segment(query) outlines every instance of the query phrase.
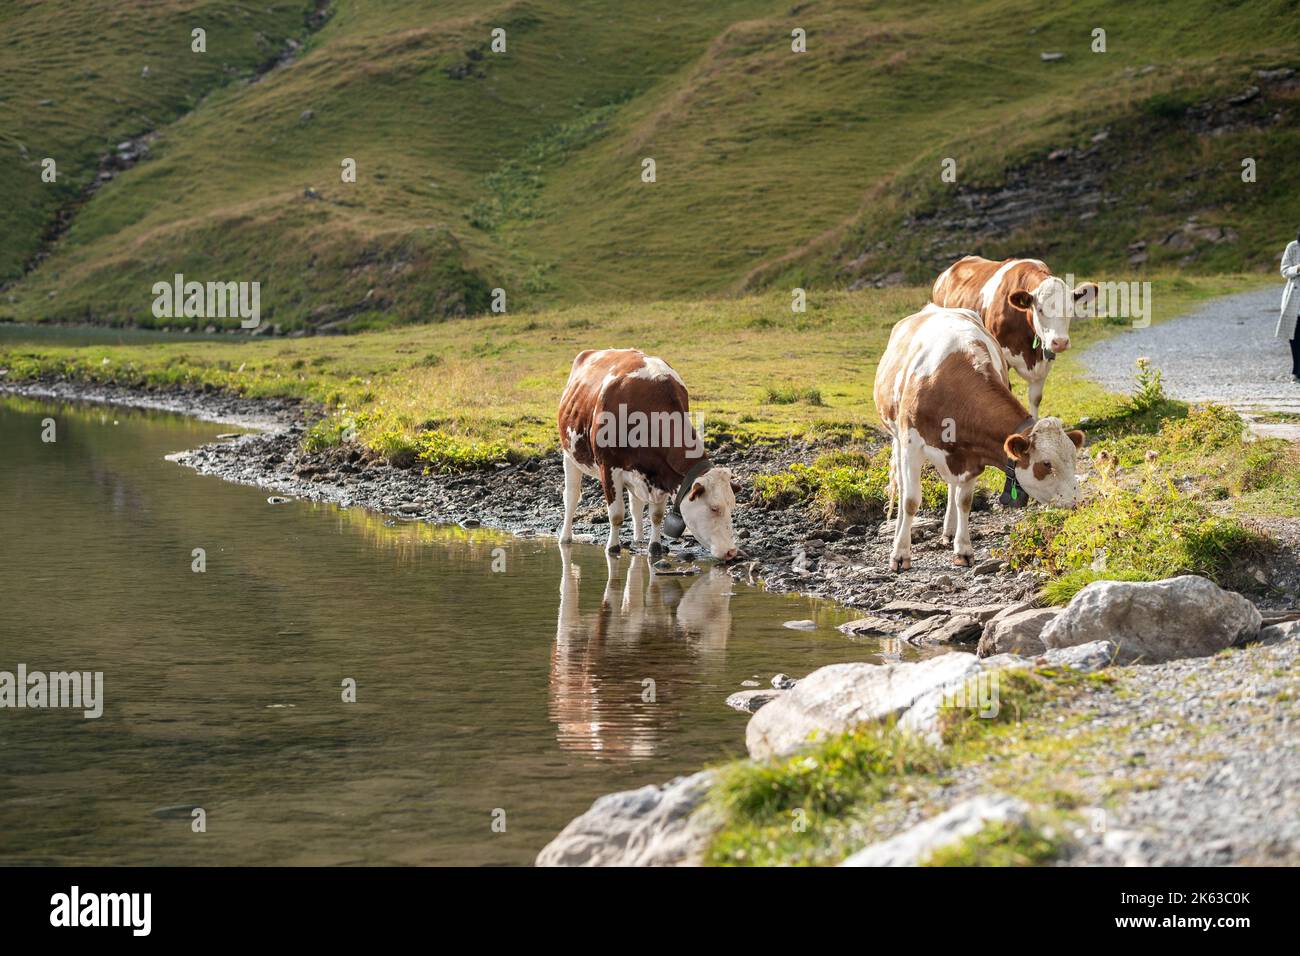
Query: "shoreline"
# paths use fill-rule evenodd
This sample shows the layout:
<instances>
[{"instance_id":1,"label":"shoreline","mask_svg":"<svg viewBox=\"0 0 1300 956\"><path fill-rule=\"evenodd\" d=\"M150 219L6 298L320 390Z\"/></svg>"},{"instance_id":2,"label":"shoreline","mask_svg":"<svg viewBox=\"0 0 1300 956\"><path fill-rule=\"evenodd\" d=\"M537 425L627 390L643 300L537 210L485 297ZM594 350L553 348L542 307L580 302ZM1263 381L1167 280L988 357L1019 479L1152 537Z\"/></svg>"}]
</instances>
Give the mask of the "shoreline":
<instances>
[{"instance_id":1,"label":"shoreline","mask_svg":"<svg viewBox=\"0 0 1300 956\"><path fill-rule=\"evenodd\" d=\"M314 409L295 400L249 398L216 392L179 389L160 392L61 380L0 383L0 392L40 400L104 404L166 412L250 430L238 437L218 440L170 456L173 461L201 473L261 488L278 495L366 508L394 518L442 524L471 523L525 537L555 537L562 515L563 468L559 452L489 470L439 475L395 467L354 446L340 446L312 454L300 446ZM862 611L876 611L899 599L972 607L1031 601L1040 579L1032 572L1015 573L996 566L991 554L1017 516L996 509L971 512L977 558L974 568L952 568L950 550L938 543L938 520L929 515L918 517L912 571L899 575L887 570L890 537L879 522L831 528L813 508L802 505L770 510L749 502L745 491L734 517L744 556L729 566L734 579L762 582L767 590L825 599ZM755 474L807 462L838 445L794 440L775 444L725 445L710 450L710 459L733 470L747 486ZM605 507L597 483L585 480L574 531L582 541L602 542L607 534ZM673 541L664 556L673 563L713 563L696 548ZM631 544L631 519L623 524L623 548L644 549Z\"/></svg>"}]
</instances>

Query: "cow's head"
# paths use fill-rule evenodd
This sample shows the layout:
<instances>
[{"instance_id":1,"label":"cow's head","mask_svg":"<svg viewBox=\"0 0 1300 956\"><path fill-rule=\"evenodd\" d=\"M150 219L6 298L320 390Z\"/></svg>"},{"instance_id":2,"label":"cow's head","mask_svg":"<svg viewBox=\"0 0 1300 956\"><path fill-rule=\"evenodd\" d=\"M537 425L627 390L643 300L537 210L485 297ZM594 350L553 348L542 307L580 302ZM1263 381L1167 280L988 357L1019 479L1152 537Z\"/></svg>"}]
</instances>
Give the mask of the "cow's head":
<instances>
[{"instance_id":1,"label":"cow's head","mask_svg":"<svg viewBox=\"0 0 1300 956\"><path fill-rule=\"evenodd\" d=\"M1082 283L1072 291L1060 277L1048 276L1032 292L1021 289L1011 292L1007 300L1010 306L1025 313L1042 347L1052 354L1063 352L1070 346L1070 327L1072 318L1088 315L1099 289L1095 283Z\"/></svg>"},{"instance_id":2,"label":"cow's head","mask_svg":"<svg viewBox=\"0 0 1300 956\"><path fill-rule=\"evenodd\" d=\"M718 559L727 560L734 558L738 552L732 518L739 486L733 479L730 470L724 467L713 467L696 478L681 502L680 510L687 527L694 537Z\"/></svg>"},{"instance_id":3,"label":"cow's head","mask_svg":"<svg viewBox=\"0 0 1300 956\"><path fill-rule=\"evenodd\" d=\"M1077 502L1079 493L1076 472L1077 451L1082 447L1085 437L1082 431L1065 429L1060 419L1049 417L1038 420L1028 432L1010 434L1005 441L1004 448L1009 460L1014 462L1016 479L1029 495L1042 502L1062 507L1073 507Z\"/></svg>"}]
</instances>

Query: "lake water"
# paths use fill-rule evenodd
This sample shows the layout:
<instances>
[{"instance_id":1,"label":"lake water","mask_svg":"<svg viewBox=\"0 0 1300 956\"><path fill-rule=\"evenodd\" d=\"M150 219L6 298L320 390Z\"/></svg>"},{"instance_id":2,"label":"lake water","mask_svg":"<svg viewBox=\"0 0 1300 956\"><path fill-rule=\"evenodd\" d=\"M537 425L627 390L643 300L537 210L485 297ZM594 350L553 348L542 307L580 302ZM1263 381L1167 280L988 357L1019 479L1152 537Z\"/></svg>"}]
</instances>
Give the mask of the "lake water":
<instances>
[{"instance_id":1,"label":"lake water","mask_svg":"<svg viewBox=\"0 0 1300 956\"><path fill-rule=\"evenodd\" d=\"M183 343L212 341L228 344L249 341L248 335L175 331L97 326L0 322L0 347L20 347L26 345L36 345L46 347L73 347L87 345L136 345L154 342L174 342Z\"/></svg>"},{"instance_id":2,"label":"lake water","mask_svg":"<svg viewBox=\"0 0 1300 956\"><path fill-rule=\"evenodd\" d=\"M877 660L878 645L849 641L834 626L854 615L834 606L735 584L721 571L692 578L653 576L644 556L607 557L601 548L473 530L394 521L368 511L302 502L268 505L267 492L199 475L163 458L230 429L170 415L95 406L54 405L0 396L0 671L103 671L104 716L86 720L79 710L0 709L0 864L526 864L553 835L602 793L663 781L742 754L745 718L722 704L745 681L846 660ZM204 808L207 832L192 833L191 806ZM782 627L798 617L819 622L812 632ZM41 441L46 418L55 420L55 442ZM205 549L206 571L193 571L196 548ZM347 680L356 681L356 702L342 700Z\"/></svg>"}]
</instances>

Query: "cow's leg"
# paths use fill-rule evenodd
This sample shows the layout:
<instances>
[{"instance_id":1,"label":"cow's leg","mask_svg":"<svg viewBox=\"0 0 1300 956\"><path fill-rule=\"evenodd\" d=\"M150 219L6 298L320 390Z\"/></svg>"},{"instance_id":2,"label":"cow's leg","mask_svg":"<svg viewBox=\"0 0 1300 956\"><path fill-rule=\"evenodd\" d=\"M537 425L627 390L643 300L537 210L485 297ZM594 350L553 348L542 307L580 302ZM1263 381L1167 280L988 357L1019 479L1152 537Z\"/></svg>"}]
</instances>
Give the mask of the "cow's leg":
<instances>
[{"instance_id":1,"label":"cow's leg","mask_svg":"<svg viewBox=\"0 0 1300 956\"><path fill-rule=\"evenodd\" d=\"M564 516L560 536L560 543L566 544L572 541L572 524L581 495L582 474L577 464L569 454L565 453L563 457L564 467Z\"/></svg>"},{"instance_id":2,"label":"cow's leg","mask_svg":"<svg viewBox=\"0 0 1300 956\"><path fill-rule=\"evenodd\" d=\"M942 544L946 546L951 544L956 536L958 524L956 485L948 484L947 502L943 527Z\"/></svg>"},{"instance_id":3,"label":"cow's leg","mask_svg":"<svg viewBox=\"0 0 1300 956\"><path fill-rule=\"evenodd\" d=\"M1039 409L1044 389L1045 379L1043 380L1029 382L1027 390L1028 408L1030 415L1036 420L1039 415Z\"/></svg>"},{"instance_id":4,"label":"cow's leg","mask_svg":"<svg viewBox=\"0 0 1300 956\"><path fill-rule=\"evenodd\" d=\"M607 569L607 575L605 587L602 593L601 606L602 612L608 612L617 605L619 592L617 577L619 558L612 552L607 551L606 555Z\"/></svg>"},{"instance_id":5,"label":"cow's leg","mask_svg":"<svg viewBox=\"0 0 1300 956\"><path fill-rule=\"evenodd\" d=\"M649 506L650 529L649 550L652 555L657 555L663 553L662 534L662 525L666 511L668 492L657 490L652 490Z\"/></svg>"},{"instance_id":6,"label":"cow's leg","mask_svg":"<svg viewBox=\"0 0 1300 956\"><path fill-rule=\"evenodd\" d=\"M624 483L620 473L605 466L601 473L606 498L609 523L609 535L607 543L607 552L616 553L620 550L621 527L625 516L624 499Z\"/></svg>"},{"instance_id":7,"label":"cow's leg","mask_svg":"<svg viewBox=\"0 0 1300 956\"><path fill-rule=\"evenodd\" d=\"M969 478L950 488L950 501L955 488L957 526L954 541L954 550L953 565L961 567L968 567L973 563L974 551L971 540L970 523L970 515L976 478Z\"/></svg>"},{"instance_id":8,"label":"cow's leg","mask_svg":"<svg viewBox=\"0 0 1300 956\"><path fill-rule=\"evenodd\" d=\"M629 489L627 493L628 505L631 515L633 530L633 541L639 544L645 542L645 501L639 498Z\"/></svg>"},{"instance_id":9,"label":"cow's leg","mask_svg":"<svg viewBox=\"0 0 1300 956\"><path fill-rule=\"evenodd\" d=\"M913 518L919 510L922 498L921 488L922 450L920 442L909 438L898 450L900 497L900 506L890 566L891 571L909 570L911 565L911 529Z\"/></svg>"}]
</instances>

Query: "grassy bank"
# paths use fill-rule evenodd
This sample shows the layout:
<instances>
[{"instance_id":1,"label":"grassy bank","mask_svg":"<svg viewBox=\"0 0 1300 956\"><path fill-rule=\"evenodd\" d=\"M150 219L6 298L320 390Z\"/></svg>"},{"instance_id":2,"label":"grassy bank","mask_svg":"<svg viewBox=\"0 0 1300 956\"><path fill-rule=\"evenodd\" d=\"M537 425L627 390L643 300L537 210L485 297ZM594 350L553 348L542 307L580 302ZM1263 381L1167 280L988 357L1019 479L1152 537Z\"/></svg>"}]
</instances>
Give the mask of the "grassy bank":
<instances>
[{"instance_id":1,"label":"grassy bank","mask_svg":"<svg viewBox=\"0 0 1300 956\"><path fill-rule=\"evenodd\" d=\"M1003 791L1023 798L1042 809L1030 828L989 828L926 862L932 865L1027 865L1049 863L1062 853L1061 825L1079 805L1072 785L1086 765L1082 755L1099 742L1100 734L1063 734L1087 722L1086 716L1073 716L1068 727L1047 714L1048 706L1066 707L1086 696L1091 686L1115 681L1108 673L1084 676L1047 669L1036 672L1006 671L997 672L998 711L992 719L979 716L978 707L946 709L942 721L943 747L932 746L909 734L899 733L891 722L869 724L823 741L806 752L782 759L741 762L723 766L709 798L723 822L705 856L710 865L833 865L872 840L873 820L882 807L898 808L928 800L962 767L978 766ZM1021 772L1026 765L1036 768L1032 775Z\"/></svg>"},{"instance_id":2,"label":"grassy bank","mask_svg":"<svg viewBox=\"0 0 1300 956\"><path fill-rule=\"evenodd\" d=\"M1073 511L1040 508L1019 522L1004 551L1014 567L1043 569L1050 577L1042 596L1051 603L1064 604L1086 584L1099 579L1156 580L1186 573L1200 574L1237 589L1253 589L1263 583L1253 575L1271 547L1265 534L1248 523L1252 517L1300 514L1300 487L1295 446L1281 440L1251 440L1240 417L1232 410L1212 405L1191 409L1176 403L1160 402L1157 421L1118 435L1104 436L1092 446L1093 476L1087 501ZM1135 419L1144 419L1142 402L1134 403Z\"/></svg>"}]
</instances>

